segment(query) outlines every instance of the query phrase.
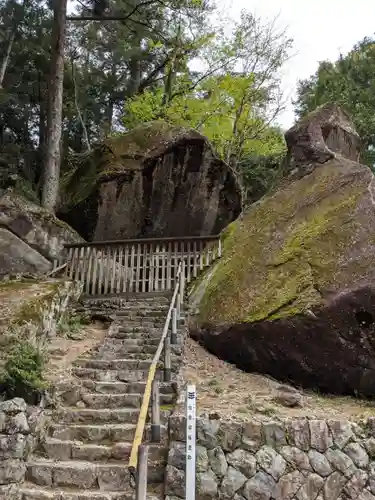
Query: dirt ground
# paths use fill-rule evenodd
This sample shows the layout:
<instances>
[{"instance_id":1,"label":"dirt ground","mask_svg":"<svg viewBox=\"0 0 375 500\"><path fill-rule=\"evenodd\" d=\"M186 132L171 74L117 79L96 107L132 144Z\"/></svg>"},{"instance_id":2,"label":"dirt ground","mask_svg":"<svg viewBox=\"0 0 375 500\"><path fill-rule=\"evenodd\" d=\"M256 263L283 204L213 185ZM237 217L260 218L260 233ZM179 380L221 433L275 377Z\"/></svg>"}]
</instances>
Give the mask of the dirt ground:
<instances>
[{"instance_id":1,"label":"dirt ground","mask_svg":"<svg viewBox=\"0 0 375 500\"><path fill-rule=\"evenodd\" d=\"M48 345L48 362L46 372L46 378L54 383L70 378L70 368L75 359L84 353L89 351L102 342L108 330L108 326L98 321L96 321L88 325L83 326L79 333L79 338L73 340L67 337L57 337Z\"/></svg>"},{"instance_id":2,"label":"dirt ground","mask_svg":"<svg viewBox=\"0 0 375 500\"><path fill-rule=\"evenodd\" d=\"M356 421L375 415L375 401L365 401L348 397L325 396L312 392L303 391L303 406L299 408L289 408L276 403L273 399L278 382L268 377L254 373L245 373L230 364L218 359L192 340L188 339L185 352L183 375L185 381L197 385L197 409L199 413L217 412L224 417L234 417L238 419L253 417L292 418L303 417L328 419L329 418L345 419Z\"/></svg>"}]
</instances>

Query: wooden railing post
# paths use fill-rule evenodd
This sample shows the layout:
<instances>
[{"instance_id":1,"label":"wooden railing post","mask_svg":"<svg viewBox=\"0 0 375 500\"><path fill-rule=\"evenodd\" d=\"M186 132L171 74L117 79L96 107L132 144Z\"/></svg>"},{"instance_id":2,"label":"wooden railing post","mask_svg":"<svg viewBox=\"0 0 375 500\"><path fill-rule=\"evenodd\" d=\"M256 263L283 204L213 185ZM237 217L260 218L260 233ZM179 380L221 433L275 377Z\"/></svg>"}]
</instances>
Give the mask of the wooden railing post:
<instances>
[{"instance_id":1,"label":"wooden railing post","mask_svg":"<svg viewBox=\"0 0 375 500\"><path fill-rule=\"evenodd\" d=\"M136 472L136 500L146 500L147 492L148 459L148 449L147 445L140 445L138 449L137 474Z\"/></svg>"},{"instance_id":2,"label":"wooden railing post","mask_svg":"<svg viewBox=\"0 0 375 500\"><path fill-rule=\"evenodd\" d=\"M165 338L164 343L164 382L170 382L171 380L171 357L170 338L168 334Z\"/></svg>"},{"instance_id":3,"label":"wooden railing post","mask_svg":"<svg viewBox=\"0 0 375 500\"><path fill-rule=\"evenodd\" d=\"M152 393L151 400L152 406L151 411L152 411L151 434L151 441L154 442L160 443L161 439L160 415L160 403L159 384L157 380L153 380L152 385Z\"/></svg>"},{"instance_id":4,"label":"wooden railing post","mask_svg":"<svg viewBox=\"0 0 375 500\"><path fill-rule=\"evenodd\" d=\"M172 309L171 328L171 343L172 345L176 345L177 343L177 312L176 308L174 308Z\"/></svg>"}]
</instances>

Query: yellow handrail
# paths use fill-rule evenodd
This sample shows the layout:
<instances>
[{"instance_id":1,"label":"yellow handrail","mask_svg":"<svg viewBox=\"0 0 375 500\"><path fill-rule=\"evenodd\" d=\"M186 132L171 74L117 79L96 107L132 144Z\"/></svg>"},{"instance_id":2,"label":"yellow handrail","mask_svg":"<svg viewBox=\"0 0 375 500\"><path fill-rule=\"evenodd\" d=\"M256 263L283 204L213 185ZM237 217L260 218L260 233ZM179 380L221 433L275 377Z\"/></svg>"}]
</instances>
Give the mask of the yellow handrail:
<instances>
[{"instance_id":1,"label":"yellow handrail","mask_svg":"<svg viewBox=\"0 0 375 500\"><path fill-rule=\"evenodd\" d=\"M150 403L152 383L154 379L157 365L164 346L164 342L168 334L168 330L172 315L172 311L175 306L176 299L181 285L182 271L182 265L180 261L176 276L176 283L164 326L162 335L157 349L149 369L144 394L135 432L128 467L130 474L134 476L137 467L138 449L142 441L149 404Z\"/></svg>"}]
</instances>

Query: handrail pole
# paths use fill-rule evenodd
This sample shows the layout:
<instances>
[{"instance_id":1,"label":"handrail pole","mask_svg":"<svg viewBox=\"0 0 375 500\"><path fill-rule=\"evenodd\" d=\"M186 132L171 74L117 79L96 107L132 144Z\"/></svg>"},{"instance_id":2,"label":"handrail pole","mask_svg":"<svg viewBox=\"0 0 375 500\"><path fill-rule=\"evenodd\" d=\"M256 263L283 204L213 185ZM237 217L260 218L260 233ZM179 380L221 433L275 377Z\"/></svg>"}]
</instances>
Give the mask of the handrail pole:
<instances>
[{"instance_id":1,"label":"handrail pole","mask_svg":"<svg viewBox=\"0 0 375 500\"><path fill-rule=\"evenodd\" d=\"M172 345L176 345L177 343L177 312L176 308L173 308L172 312L171 331L171 343Z\"/></svg>"},{"instance_id":2,"label":"handrail pole","mask_svg":"<svg viewBox=\"0 0 375 500\"><path fill-rule=\"evenodd\" d=\"M177 312L177 320L179 323L181 316L181 309L180 296L178 293L177 300L176 310Z\"/></svg>"},{"instance_id":3,"label":"handrail pole","mask_svg":"<svg viewBox=\"0 0 375 500\"><path fill-rule=\"evenodd\" d=\"M147 486L148 464L148 445L140 445L138 448L137 475L136 473L136 500L146 500L147 494Z\"/></svg>"},{"instance_id":4,"label":"handrail pole","mask_svg":"<svg viewBox=\"0 0 375 500\"><path fill-rule=\"evenodd\" d=\"M153 380L152 385L152 412L151 435L151 441L154 442L160 443L161 439L160 413L160 400L159 383L157 380Z\"/></svg>"},{"instance_id":5,"label":"handrail pole","mask_svg":"<svg viewBox=\"0 0 375 500\"><path fill-rule=\"evenodd\" d=\"M156 352L149 369L144 393L135 432L130 456L128 464L128 469L132 475L136 469L138 457L138 449L141 444L143 436L146 419L148 414L148 410L151 397L152 383L155 377L156 367L163 349L165 340L169 332L169 326L172 316L172 311L175 306L175 303L178 296L178 282L181 271L181 264L180 262L176 276L177 281L171 301L164 326L162 335Z\"/></svg>"},{"instance_id":6,"label":"handrail pole","mask_svg":"<svg viewBox=\"0 0 375 500\"><path fill-rule=\"evenodd\" d=\"M170 382L171 380L171 355L170 338L168 334L165 338L164 343L164 382Z\"/></svg>"}]
</instances>

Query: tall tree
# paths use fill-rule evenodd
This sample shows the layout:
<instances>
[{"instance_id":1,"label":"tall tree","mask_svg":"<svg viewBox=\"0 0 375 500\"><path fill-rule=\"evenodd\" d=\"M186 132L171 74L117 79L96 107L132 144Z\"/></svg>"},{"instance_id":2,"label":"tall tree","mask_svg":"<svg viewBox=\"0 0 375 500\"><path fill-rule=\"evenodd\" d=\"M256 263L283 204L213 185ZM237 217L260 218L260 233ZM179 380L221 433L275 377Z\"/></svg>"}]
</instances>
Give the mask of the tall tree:
<instances>
[{"instance_id":1,"label":"tall tree","mask_svg":"<svg viewBox=\"0 0 375 500\"><path fill-rule=\"evenodd\" d=\"M42 197L42 206L50 211L54 211L57 203L58 197L60 174L60 167L61 153L60 153L62 130L62 114L64 71L64 53L66 33L66 22L67 0L55 0L54 5L54 18L52 36L52 51L51 70L49 82L48 101L47 129L46 132L47 140L44 170L44 175Z\"/></svg>"}]
</instances>

